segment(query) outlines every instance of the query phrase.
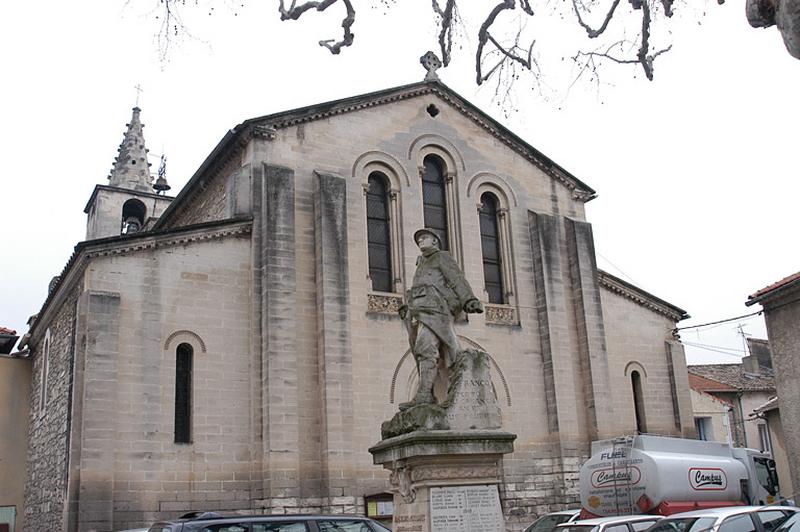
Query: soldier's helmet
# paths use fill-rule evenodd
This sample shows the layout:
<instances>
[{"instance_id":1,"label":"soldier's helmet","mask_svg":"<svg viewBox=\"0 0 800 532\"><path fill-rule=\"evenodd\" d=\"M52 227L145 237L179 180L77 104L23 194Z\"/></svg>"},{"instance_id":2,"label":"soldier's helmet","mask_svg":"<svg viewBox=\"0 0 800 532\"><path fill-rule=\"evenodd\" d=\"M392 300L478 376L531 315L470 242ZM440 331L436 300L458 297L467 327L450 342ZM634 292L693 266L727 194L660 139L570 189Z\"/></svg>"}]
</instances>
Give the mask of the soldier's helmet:
<instances>
[{"instance_id":1,"label":"soldier's helmet","mask_svg":"<svg viewBox=\"0 0 800 532\"><path fill-rule=\"evenodd\" d=\"M424 228L416 231L413 236L415 243L419 244L419 239L424 235L429 235L433 236L436 241L437 245L440 249L442 244L439 236L433 229Z\"/></svg>"}]
</instances>

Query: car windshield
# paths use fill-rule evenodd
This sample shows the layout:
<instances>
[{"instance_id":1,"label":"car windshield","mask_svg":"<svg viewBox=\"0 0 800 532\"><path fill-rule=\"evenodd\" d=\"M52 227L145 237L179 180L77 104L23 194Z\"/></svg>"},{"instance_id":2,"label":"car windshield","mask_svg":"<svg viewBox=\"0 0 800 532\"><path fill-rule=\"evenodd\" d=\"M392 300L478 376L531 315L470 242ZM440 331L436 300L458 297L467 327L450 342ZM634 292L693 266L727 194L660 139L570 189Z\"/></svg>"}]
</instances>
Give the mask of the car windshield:
<instances>
[{"instance_id":1,"label":"car windshield","mask_svg":"<svg viewBox=\"0 0 800 532\"><path fill-rule=\"evenodd\" d=\"M800 513L795 513L787 520L778 527L774 532L800 532Z\"/></svg>"},{"instance_id":2,"label":"car windshield","mask_svg":"<svg viewBox=\"0 0 800 532\"><path fill-rule=\"evenodd\" d=\"M569 520L571 516L568 514L558 514L556 515L546 515L539 518L524 531L527 532L551 532L556 526Z\"/></svg>"},{"instance_id":3,"label":"car windshield","mask_svg":"<svg viewBox=\"0 0 800 532\"><path fill-rule=\"evenodd\" d=\"M713 517L701 517L697 518L689 518L665 519L661 520L649 528L647 532L702 532L711 529L717 519Z\"/></svg>"}]
</instances>

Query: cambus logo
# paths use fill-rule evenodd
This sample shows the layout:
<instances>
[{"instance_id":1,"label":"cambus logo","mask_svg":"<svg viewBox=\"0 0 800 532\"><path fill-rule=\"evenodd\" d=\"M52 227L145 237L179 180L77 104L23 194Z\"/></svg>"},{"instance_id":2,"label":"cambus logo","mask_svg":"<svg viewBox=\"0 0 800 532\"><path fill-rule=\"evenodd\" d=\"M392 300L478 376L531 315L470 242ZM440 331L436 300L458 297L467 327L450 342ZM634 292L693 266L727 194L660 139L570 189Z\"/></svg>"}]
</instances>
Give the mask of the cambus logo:
<instances>
[{"instance_id":1,"label":"cambus logo","mask_svg":"<svg viewBox=\"0 0 800 532\"><path fill-rule=\"evenodd\" d=\"M632 466L627 468L611 469L602 469L592 472L591 479L592 486L596 488L612 485L633 485L638 483L641 478L641 471L636 467Z\"/></svg>"},{"instance_id":2,"label":"cambus logo","mask_svg":"<svg viewBox=\"0 0 800 532\"><path fill-rule=\"evenodd\" d=\"M714 468L690 468L688 472L689 482L692 489L700 491L705 490L724 490L727 486L727 479L725 473L722 469Z\"/></svg>"}]
</instances>

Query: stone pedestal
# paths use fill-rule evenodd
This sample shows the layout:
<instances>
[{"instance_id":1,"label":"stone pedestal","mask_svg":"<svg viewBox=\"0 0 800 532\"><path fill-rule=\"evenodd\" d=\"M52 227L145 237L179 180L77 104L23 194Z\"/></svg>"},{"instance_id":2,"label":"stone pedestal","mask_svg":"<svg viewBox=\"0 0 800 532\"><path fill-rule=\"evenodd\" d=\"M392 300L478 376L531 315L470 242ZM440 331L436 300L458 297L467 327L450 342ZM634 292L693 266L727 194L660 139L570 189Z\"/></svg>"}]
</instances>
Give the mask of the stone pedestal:
<instances>
[{"instance_id":1,"label":"stone pedestal","mask_svg":"<svg viewBox=\"0 0 800 532\"><path fill-rule=\"evenodd\" d=\"M503 455L512 452L516 435L495 430L471 430L466 431L432 430L414 432L386 439L369 449L375 463L392 472L390 479L394 500L393 532L500 532L505 530L504 521L499 499L498 487L501 482Z\"/></svg>"}]
</instances>

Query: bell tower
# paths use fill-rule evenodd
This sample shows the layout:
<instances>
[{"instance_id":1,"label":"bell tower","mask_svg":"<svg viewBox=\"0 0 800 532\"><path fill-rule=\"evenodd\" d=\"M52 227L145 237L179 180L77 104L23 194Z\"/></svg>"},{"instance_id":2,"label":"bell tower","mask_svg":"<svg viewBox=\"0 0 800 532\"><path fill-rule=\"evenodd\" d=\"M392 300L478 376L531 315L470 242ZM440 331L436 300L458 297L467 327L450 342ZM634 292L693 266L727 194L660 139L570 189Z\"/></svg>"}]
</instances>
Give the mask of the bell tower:
<instances>
[{"instance_id":1,"label":"bell tower","mask_svg":"<svg viewBox=\"0 0 800 532\"><path fill-rule=\"evenodd\" d=\"M135 106L130 123L126 124L127 128L108 178L109 184L96 186L84 212L88 214L86 239L90 240L146 231L151 224L152 220L157 219L173 199L163 194L170 188L166 182L165 159L163 155L158 179L155 185L150 171L143 133L144 126L140 119L141 109Z\"/></svg>"}]
</instances>

